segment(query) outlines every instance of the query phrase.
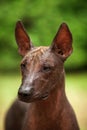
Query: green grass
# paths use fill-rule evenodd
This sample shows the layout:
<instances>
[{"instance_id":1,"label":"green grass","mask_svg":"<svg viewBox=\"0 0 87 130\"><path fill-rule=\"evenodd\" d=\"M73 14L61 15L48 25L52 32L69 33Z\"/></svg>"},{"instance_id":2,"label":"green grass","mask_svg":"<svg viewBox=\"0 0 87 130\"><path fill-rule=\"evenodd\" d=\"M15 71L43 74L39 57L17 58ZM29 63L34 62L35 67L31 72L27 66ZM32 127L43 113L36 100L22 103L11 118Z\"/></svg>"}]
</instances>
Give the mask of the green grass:
<instances>
[{"instance_id":1,"label":"green grass","mask_svg":"<svg viewBox=\"0 0 87 130\"><path fill-rule=\"evenodd\" d=\"M74 109L77 116L77 117L81 130L87 130L87 112L85 111L87 108L87 73L80 73L82 74L78 73L80 74L72 74L66 75L66 91L68 98Z\"/></svg>"},{"instance_id":2,"label":"green grass","mask_svg":"<svg viewBox=\"0 0 87 130\"><path fill-rule=\"evenodd\" d=\"M87 82L86 84L87 78L87 73L76 74L72 74L72 73L70 74L66 74L66 90L67 96L71 103L76 113L81 130L87 130L87 113L85 113L85 111L87 108L87 95L86 97L87 93ZM8 74L4 75L5 74L1 75L0 76L0 130L3 130L3 121L7 110L17 95L17 91L20 85L21 81L21 76L16 74Z\"/></svg>"},{"instance_id":3,"label":"green grass","mask_svg":"<svg viewBox=\"0 0 87 130\"><path fill-rule=\"evenodd\" d=\"M80 73L82 74L78 73L80 74L72 74L66 75L67 77L66 78L66 82L68 86L73 88L74 87L77 89L84 91L87 90L87 82L86 84L87 78L87 73Z\"/></svg>"}]
</instances>

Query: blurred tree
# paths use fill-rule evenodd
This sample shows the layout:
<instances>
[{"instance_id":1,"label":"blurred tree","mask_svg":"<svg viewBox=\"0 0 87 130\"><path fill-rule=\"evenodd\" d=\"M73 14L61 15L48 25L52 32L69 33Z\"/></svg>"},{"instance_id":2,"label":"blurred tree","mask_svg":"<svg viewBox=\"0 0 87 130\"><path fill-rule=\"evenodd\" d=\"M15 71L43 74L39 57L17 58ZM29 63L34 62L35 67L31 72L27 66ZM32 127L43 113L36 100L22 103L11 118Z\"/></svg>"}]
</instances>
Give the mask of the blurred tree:
<instances>
[{"instance_id":1,"label":"blurred tree","mask_svg":"<svg viewBox=\"0 0 87 130\"><path fill-rule=\"evenodd\" d=\"M59 26L62 22L66 22L68 24L73 35L73 40L74 52L70 59L66 62L66 68L70 68L75 69L81 68L87 65L86 55L87 47L86 40L87 42L87 35L86 37L87 28L86 23L87 25L87 17L86 19L87 7L86 0L70 0L72 1L66 0L68 1L60 0L62 1L54 0L56 1L50 0L45 1L43 0L38 0L34 1L30 0L22 0L20 1L16 0L10 1L12 0L1 0L0 5L0 10L1 8L0 15L0 53L1 57L0 64L0 69L3 70L14 70L16 69L18 64L19 64L19 59L17 52L17 48L14 36L14 31L15 25L17 20L21 19L23 22L25 27L31 38L36 46L43 45L50 45L51 42L57 31Z\"/></svg>"}]
</instances>

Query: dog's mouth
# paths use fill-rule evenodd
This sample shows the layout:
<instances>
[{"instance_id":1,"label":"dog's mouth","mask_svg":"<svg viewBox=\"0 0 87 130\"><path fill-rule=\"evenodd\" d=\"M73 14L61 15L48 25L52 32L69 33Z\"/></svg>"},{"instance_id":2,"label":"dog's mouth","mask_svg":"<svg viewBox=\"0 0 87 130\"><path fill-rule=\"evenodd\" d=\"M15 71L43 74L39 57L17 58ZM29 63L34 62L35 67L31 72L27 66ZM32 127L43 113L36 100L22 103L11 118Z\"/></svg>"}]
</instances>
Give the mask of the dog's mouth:
<instances>
[{"instance_id":1,"label":"dog's mouth","mask_svg":"<svg viewBox=\"0 0 87 130\"><path fill-rule=\"evenodd\" d=\"M42 100L46 100L48 98L49 94L47 91L46 93L41 96Z\"/></svg>"},{"instance_id":2,"label":"dog's mouth","mask_svg":"<svg viewBox=\"0 0 87 130\"><path fill-rule=\"evenodd\" d=\"M38 101L42 100L40 101L45 100L47 100L49 96L49 94L50 93L46 92L42 94L38 93L39 94L33 94L29 96L30 95L19 95L18 93L18 96L19 100L20 100L27 103Z\"/></svg>"}]
</instances>

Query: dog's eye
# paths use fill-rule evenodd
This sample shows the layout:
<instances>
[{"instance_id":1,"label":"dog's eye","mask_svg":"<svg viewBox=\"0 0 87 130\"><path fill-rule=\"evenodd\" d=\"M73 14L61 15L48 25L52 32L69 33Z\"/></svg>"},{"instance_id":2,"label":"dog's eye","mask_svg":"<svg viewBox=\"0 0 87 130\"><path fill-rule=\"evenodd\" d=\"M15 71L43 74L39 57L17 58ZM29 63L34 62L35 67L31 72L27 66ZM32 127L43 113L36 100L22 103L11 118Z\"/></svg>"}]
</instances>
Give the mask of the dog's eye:
<instances>
[{"instance_id":1,"label":"dog's eye","mask_svg":"<svg viewBox=\"0 0 87 130\"><path fill-rule=\"evenodd\" d=\"M43 71L48 72L50 71L52 67L48 66L43 66L42 70L43 68Z\"/></svg>"}]
</instances>

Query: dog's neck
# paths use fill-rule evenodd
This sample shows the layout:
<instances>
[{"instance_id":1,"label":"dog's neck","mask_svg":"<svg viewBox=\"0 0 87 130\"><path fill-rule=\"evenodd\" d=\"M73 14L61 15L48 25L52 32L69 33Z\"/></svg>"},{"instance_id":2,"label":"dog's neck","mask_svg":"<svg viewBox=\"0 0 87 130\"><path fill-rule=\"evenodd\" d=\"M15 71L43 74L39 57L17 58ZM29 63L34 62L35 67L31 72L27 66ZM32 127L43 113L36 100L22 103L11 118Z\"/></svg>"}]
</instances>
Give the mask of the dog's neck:
<instances>
[{"instance_id":1,"label":"dog's neck","mask_svg":"<svg viewBox=\"0 0 87 130\"><path fill-rule=\"evenodd\" d=\"M62 75L61 78L60 82L57 83L55 87L50 93L47 99L34 102L32 104L33 107L36 112L34 112L38 114L36 115L41 114L42 116L42 113L45 118L44 114L50 118L51 115L54 119L56 116L57 114L58 116L58 112L59 114L61 110L62 111L63 106L65 102L64 100L66 100L65 87L65 82L64 75Z\"/></svg>"}]
</instances>

